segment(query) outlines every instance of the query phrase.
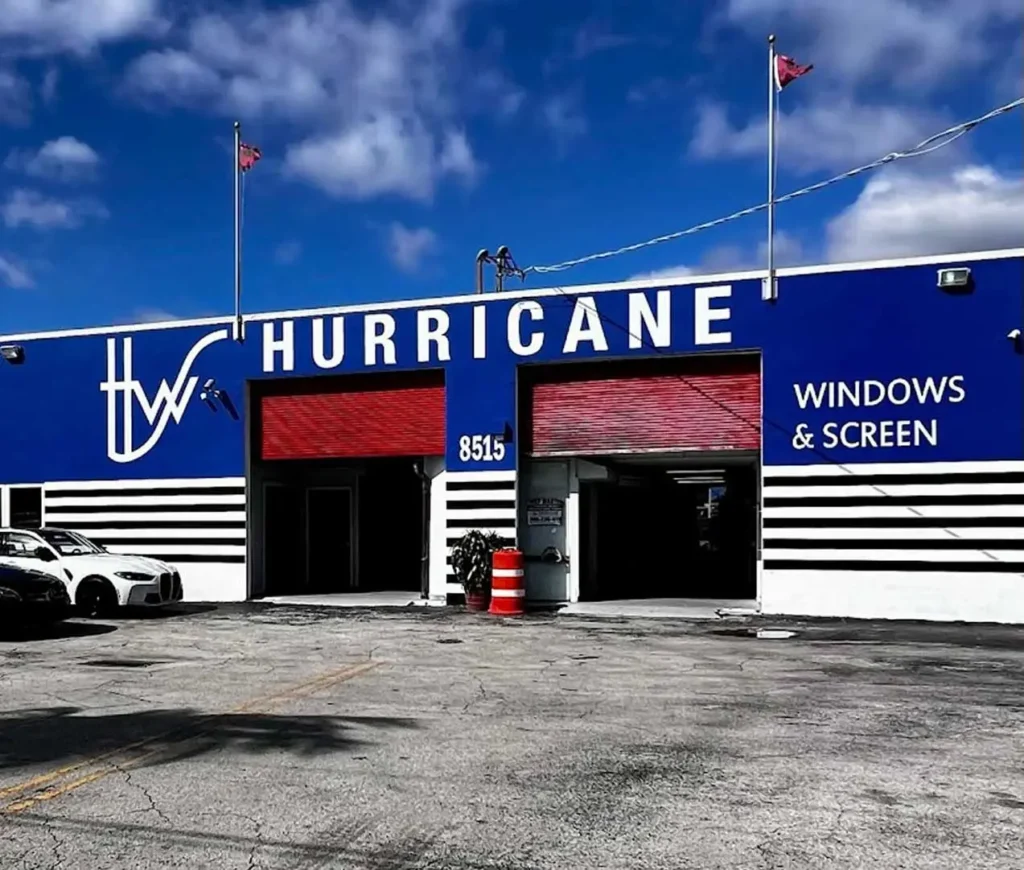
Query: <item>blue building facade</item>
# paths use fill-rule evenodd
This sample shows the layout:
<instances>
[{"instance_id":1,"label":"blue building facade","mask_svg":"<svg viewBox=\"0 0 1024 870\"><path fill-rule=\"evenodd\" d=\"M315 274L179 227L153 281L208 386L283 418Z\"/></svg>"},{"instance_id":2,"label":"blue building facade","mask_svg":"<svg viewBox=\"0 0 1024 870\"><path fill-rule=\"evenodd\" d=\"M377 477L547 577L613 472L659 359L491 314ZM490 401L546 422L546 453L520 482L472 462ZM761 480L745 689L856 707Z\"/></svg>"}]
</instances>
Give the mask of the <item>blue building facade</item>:
<instances>
[{"instance_id":1,"label":"blue building facade","mask_svg":"<svg viewBox=\"0 0 1024 870\"><path fill-rule=\"evenodd\" d=\"M0 467L5 524L22 489L40 488L44 521L116 540L119 549L179 558L188 597L229 601L262 594L252 563L258 549L251 488L253 384L275 380L442 369L445 395L444 456L431 458L429 595L436 599L454 591L444 558L455 508L447 488L460 481L495 482L508 539L521 540L524 521L521 373L530 366L714 354L757 354L760 368L759 470L757 602L766 613L1024 621L1024 357L1011 332L1024 326L1024 250L888 263L782 270L777 301L762 301L760 274L744 274L538 290L246 316L243 342L234 341L230 318L5 337L0 344L24 348L24 362L0 367L0 393L6 413ZM162 510L185 506L196 520L157 541ZM939 269L969 267L970 286L953 290L938 287ZM547 597L571 601L579 590L569 565L564 588ZM564 521L570 539L574 533L571 504Z\"/></svg>"}]
</instances>

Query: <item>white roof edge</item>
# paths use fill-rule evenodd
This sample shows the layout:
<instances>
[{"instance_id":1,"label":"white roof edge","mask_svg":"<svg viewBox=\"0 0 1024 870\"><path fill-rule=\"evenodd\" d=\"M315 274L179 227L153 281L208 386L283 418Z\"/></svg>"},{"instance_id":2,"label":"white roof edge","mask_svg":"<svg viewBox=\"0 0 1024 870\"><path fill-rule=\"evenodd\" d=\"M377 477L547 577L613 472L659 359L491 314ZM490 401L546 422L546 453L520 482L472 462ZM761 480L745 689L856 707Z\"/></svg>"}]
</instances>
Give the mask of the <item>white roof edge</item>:
<instances>
[{"instance_id":1,"label":"white roof edge","mask_svg":"<svg viewBox=\"0 0 1024 870\"><path fill-rule=\"evenodd\" d=\"M584 285L561 285L543 288L505 291L501 293L470 294L350 305L243 314L244 323L291 318L340 315L476 302L487 303L502 299L535 298L567 293L575 294L594 293L622 290L648 289L758 279L766 277L766 269L760 269L728 273L700 274L663 278L650 278ZM1024 248L1008 248L986 251L942 254L868 261L860 261L781 268L776 270L777 277L823 274L968 261L1024 258ZM106 335L212 325L231 324L234 319L231 314L204 318L133 324L78 328L6 335L0 335L0 342L25 341L73 336Z\"/></svg>"}]
</instances>

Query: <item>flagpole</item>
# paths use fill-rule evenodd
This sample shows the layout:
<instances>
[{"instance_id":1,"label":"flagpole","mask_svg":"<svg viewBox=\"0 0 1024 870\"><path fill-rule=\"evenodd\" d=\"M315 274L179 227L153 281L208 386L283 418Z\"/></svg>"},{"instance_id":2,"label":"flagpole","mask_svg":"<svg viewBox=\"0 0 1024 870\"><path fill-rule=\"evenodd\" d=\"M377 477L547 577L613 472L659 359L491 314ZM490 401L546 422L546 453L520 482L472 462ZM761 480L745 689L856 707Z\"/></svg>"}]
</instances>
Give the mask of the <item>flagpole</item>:
<instances>
[{"instance_id":1,"label":"flagpole","mask_svg":"<svg viewBox=\"0 0 1024 870\"><path fill-rule=\"evenodd\" d=\"M234 311L235 315L234 326L234 339L240 342L244 340L241 310L241 191L240 187L241 177L240 156L241 150L240 122L235 121L234 128L233 170L234 192Z\"/></svg>"},{"instance_id":2,"label":"flagpole","mask_svg":"<svg viewBox=\"0 0 1024 870\"><path fill-rule=\"evenodd\" d=\"M775 271L774 242L775 225L776 139L776 68L775 35L768 36L769 55L768 86L768 119L767 123L768 139L768 189L767 264L768 272L767 279L762 288L762 298L767 301L775 301L777 297L777 289Z\"/></svg>"}]
</instances>

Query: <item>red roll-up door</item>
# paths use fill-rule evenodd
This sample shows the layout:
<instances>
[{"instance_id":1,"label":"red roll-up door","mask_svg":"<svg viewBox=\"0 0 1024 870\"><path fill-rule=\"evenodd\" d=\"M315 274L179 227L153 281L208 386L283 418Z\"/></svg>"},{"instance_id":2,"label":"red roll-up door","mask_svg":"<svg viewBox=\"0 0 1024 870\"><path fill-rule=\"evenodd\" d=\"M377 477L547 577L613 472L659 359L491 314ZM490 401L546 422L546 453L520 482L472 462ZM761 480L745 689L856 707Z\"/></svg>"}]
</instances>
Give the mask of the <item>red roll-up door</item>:
<instances>
[{"instance_id":1,"label":"red roll-up door","mask_svg":"<svg viewBox=\"0 0 1024 870\"><path fill-rule=\"evenodd\" d=\"M260 451L262 459L358 458L443 455L445 446L445 391L442 371L311 379L293 382L279 381L262 387L267 393L260 396Z\"/></svg>"},{"instance_id":2,"label":"red roll-up door","mask_svg":"<svg viewBox=\"0 0 1024 870\"><path fill-rule=\"evenodd\" d=\"M583 455L701 450L751 450L759 448L761 420L760 360L756 355L714 356L633 362L554 367L536 376L530 386L529 452L536 456Z\"/></svg>"}]
</instances>

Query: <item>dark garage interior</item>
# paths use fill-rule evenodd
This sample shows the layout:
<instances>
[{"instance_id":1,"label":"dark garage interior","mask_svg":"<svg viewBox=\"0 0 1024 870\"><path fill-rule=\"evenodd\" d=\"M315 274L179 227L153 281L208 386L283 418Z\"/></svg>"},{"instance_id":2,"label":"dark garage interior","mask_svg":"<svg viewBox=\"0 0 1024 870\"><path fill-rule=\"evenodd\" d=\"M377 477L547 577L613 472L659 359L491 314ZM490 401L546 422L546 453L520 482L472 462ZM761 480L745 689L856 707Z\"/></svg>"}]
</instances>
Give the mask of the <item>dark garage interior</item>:
<instances>
[{"instance_id":1,"label":"dark garage interior","mask_svg":"<svg viewBox=\"0 0 1024 870\"><path fill-rule=\"evenodd\" d=\"M672 598L755 599L756 595L757 502L758 496L757 465L752 461L721 468L682 467L679 460L650 463L609 464L614 472L609 481L581 482L581 600Z\"/></svg>"},{"instance_id":2,"label":"dark garage interior","mask_svg":"<svg viewBox=\"0 0 1024 870\"><path fill-rule=\"evenodd\" d=\"M424 517L423 485L415 460L391 458L344 462L304 461L266 464L263 469L263 535L264 595L329 594L351 592L420 591Z\"/></svg>"}]
</instances>

